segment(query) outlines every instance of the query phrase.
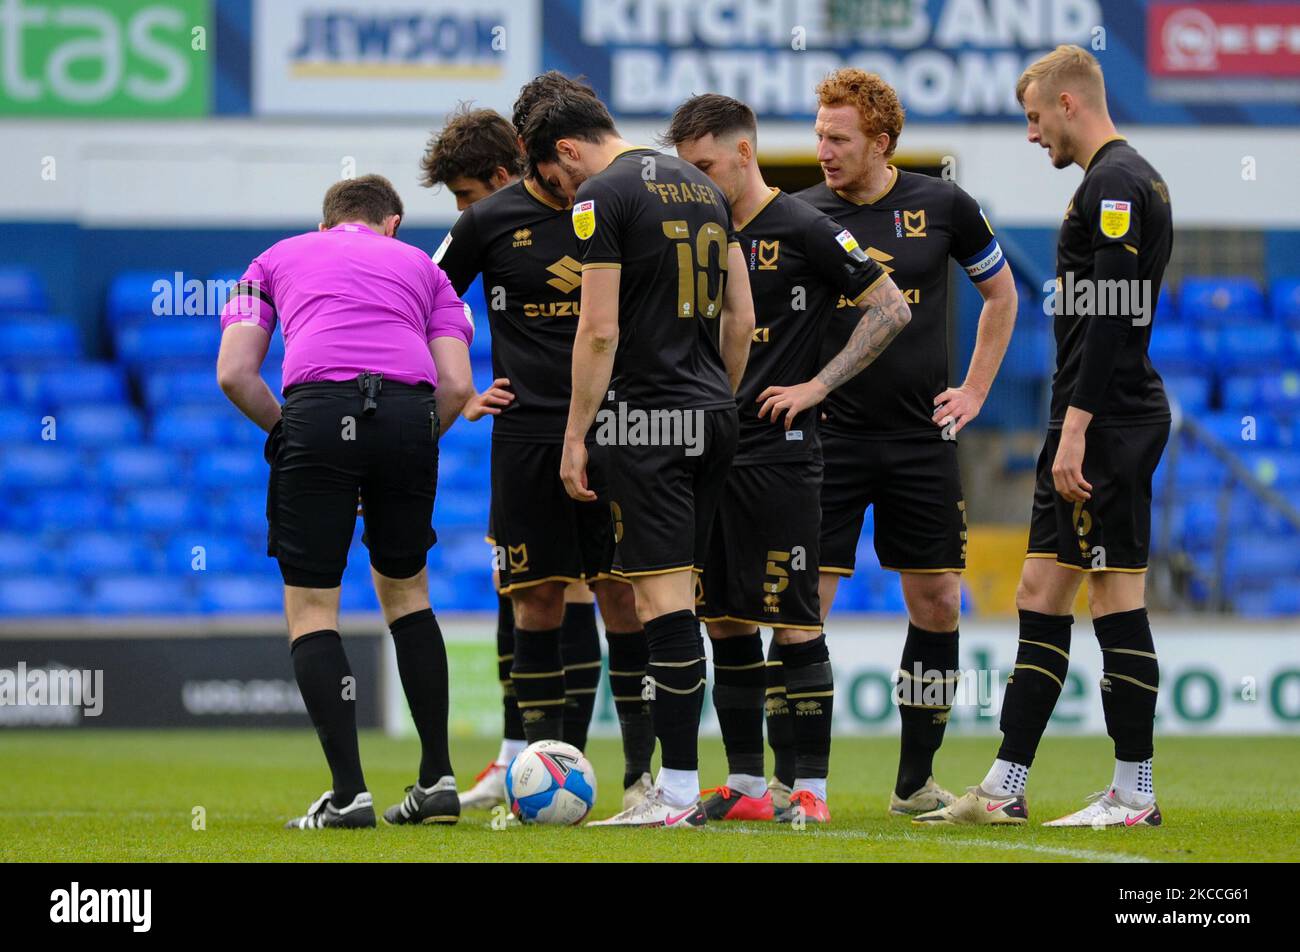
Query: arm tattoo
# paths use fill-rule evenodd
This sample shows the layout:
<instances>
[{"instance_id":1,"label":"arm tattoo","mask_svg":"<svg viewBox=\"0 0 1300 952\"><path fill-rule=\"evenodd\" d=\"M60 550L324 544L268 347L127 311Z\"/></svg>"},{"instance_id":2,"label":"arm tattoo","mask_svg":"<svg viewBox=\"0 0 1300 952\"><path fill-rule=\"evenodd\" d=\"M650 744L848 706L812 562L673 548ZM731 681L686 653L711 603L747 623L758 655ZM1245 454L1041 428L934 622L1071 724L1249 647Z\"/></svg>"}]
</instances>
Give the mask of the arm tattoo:
<instances>
[{"instance_id":1,"label":"arm tattoo","mask_svg":"<svg viewBox=\"0 0 1300 952\"><path fill-rule=\"evenodd\" d=\"M816 378L829 390L833 390L869 366L884 350L910 320L910 310L898 289L890 281L869 297L861 318L845 347L820 371Z\"/></svg>"}]
</instances>

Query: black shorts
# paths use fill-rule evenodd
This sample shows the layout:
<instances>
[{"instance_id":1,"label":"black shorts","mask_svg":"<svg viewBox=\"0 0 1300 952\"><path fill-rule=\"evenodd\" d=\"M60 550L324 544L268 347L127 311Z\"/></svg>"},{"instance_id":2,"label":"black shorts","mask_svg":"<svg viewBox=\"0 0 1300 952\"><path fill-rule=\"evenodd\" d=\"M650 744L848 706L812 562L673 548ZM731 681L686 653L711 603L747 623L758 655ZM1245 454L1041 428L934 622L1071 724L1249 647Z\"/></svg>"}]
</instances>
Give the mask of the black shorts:
<instances>
[{"instance_id":1,"label":"black shorts","mask_svg":"<svg viewBox=\"0 0 1300 952\"><path fill-rule=\"evenodd\" d=\"M1053 558L1061 565L1087 571L1143 571L1148 566L1153 476L1169 437L1169 422L1127 426L1090 427L1086 433L1083 476L1092 485L1090 501L1069 503L1055 491L1052 468L1060 440L1060 430L1049 430L1038 461L1027 556L1031 558Z\"/></svg>"},{"instance_id":2,"label":"black shorts","mask_svg":"<svg viewBox=\"0 0 1300 952\"><path fill-rule=\"evenodd\" d=\"M614 544L603 453L600 447L589 447L588 485L599 497L596 502L583 503L568 497L559 474L563 445L492 440L491 470L492 494L491 528L501 594L549 581L568 583L609 578Z\"/></svg>"},{"instance_id":3,"label":"black shorts","mask_svg":"<svg viewBox=\"0 0 1300 952\"><path fill-rule=\"evenodd\" d=\"M906 439L858 439L832 433L823 428L821 438L825 471L821 497L821 571L848 576L854 572L858 542L868 505L874 507L874 544L881 566L894 571L937 572L965 570L967 525L955 442L938 436Z\"/></svg>"},{"instance_id":4,"label":"black shorts","mask_svg":"<svg viewBox=\"0 0 1300 952\"><path fill-rule=\"evenodd\" d=\"M681 411L700 414L699 454L688 455L689 447L621 444L607 447L611 513L613 518L616 546L613 570L616 575L631 577L703 566L717 506L737 444L739 423L735 408Z\"/></svg>"},{"instance_id":5,"label":"black shorts","mask_svg":"<svg viewBox=\"0 0 1300 952\"><path fill-rule=\"evenodd\" d=\"M703 621L733 621L777 628L821 630L818 591L821 470L821 461L802 462L733 466L727 478L697 595L698 614Z\"/></svg>"},{"instance_id":6,"label":"black shorts","mask_svg":"<svg viewBox=\"0 0 1300 952\"><path fill-rule=\"evenodd\" d=\"M268 554L278 559L285 584L311 588L330 588L340 585L353 535L360 497L365 524L363 540L370 552L370 564L383 576L408 579L424 568L435 536L432 526L437 470L438 417L432 388L385 381L373 416L362 414L363 398L355 381L302 383L287 389L282 418L267 437L264 453L271 468L267 494Z\"/></svg>"}]
</instances>

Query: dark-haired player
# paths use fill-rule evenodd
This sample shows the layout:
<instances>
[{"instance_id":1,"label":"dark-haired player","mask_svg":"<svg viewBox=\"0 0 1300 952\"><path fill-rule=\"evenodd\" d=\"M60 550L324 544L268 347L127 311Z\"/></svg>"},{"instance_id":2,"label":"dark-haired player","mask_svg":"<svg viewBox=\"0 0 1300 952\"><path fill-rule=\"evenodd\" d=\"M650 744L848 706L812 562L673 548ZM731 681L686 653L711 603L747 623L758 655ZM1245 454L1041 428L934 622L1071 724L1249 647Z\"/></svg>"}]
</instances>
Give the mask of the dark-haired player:
<instances>
[{"instance_id":1,"label":"dark-haired player","mask_svg":"<svg viewBox=\"0 0 1300 952\"><path fill-rule=\"evenodd\" d=\"M630 826L695 827L707 822L699 801L697 738L706 672L694 594L693 569L703 562L714 515L737 440L736 390L742 377L753 330L753 309L739 245L730 239L731 214L725 197L705 175L683 160L629 144L618 133L606 108L591 91L578 87L547 94L532 109L522 132L531 165L558 189L574 199L572 217L582 263L581 317L573 351L573 389L560 474L574 499L593 500L586 435L596 422L598 442L607 446L611 506L618 543L616 568L632 581L649 651L646 688L663 765L651 797L603 823Z\"/></svg>"},{"instance_id":2,"label":"dark-haired player","mask_svg":"<svg viewBox=\"0 0 1300 952\"><path fill-rule=\"evenodd\" d=\"M917 824L1024 824L1028 817L1025 790L1029 769L1068 672L1073 601L1086 572L1090 611L1103 659L1100 697L1116 757L1112 782L1083 808L1046 826L1160 826L1153 784L1153 730L1160 673L1145 602L1153 475L1169 435L1170 413L1162 382L1147 356L1154 308L1173 243L1169 188L1156 170L1117 133L1108 113L1103 73L1094 56L1077 46L1061 46L1027 68L1015 88L1028 120L1028 140L1046 149L1055 169L1078 164L1085 174L1070 203L1058 237L1055 333L1057 350L1048 433L1039 460L1027 554L1017 595L1020 637L1016 663L1004 693L1000 725L1005 739L987 776L951 806L915 818ZM1096 314L1079 315L1063 295L1089 287L1103 295L1108 287L1129 292Z\"/></svg>"},{"instance_id":3,"label":"dark-haired player","mask_svg":"<svg viewBox=\"0 0 1300 952\"><path fill-rule=\"evenodd\" d=\"M899 170L890 163L904 121L896 92L877 75L846 67L831 74L816 88L819 104L815 127L824 181L798 195L848 228L865 253L882 264L909 303L913 320L871 368L831 394L822 406L826 416L821 432L825 466L822 495L821 610L824 619L829 614L840 576L850 576L867 505L874 506L875 548L882 567L899 572L909 619L896 694L902 723L899 767L889 805L890 813L909 815L940 807L954 798L933 780L933 758L942 741L957 680L960 577L966 558L966 515L958 467L956 434L979 413L1010 339L1016 308L1015 282L979 204L954 182ZM964 384L949 388L948 345L948 259L956 259L984 298L976 345ZM826 355L838 352L858 324L858 310L843 298L826 335Z\"/></svg>"},{"instance_id":4,"label":"dark-haired player","mask_svg":"<svg viewBox=\"0 0 1300 952\"><path fill-rule=\"evenodd\" d=\"M506 736L499 756L462 797L462 806L488 808L504 800L505 767L526 743L557 737L584 749L600 677L601 657L593 607L569 593L590 587L599 600L610 648L610 679L625 746L624 800L630 806L648 792L654 740L647 705L639 696L645 669L645 643L629 586L609 573L613 544L608 507L570 500L559 479L559 457L569 399L569 364L577 324L580 275L568 206L532 177L520 178L523 162L515 125L494 112L480 110L453 118L452 122L472 122L472 129L444 128L431 152L440 167L511 168L508 181L467 206L434 258L461 292L482 273L491 329L494 386L466 405L467 420L493 416L492 473L492 540L497 550L498 587L507 606L498 615L498 663L507 707ZM515 106L515 123L521 123L538 94L568 80L555 72L526 83Z\"/></svg>"},{"instance_id":5,"label":"dark-haired player","mask_svg":"<svg viewBox=\"0 0 1300 952\"><path fill-rule=\"evenodd\" d=\"M774 819L803 818L818 822L828 821L827 784L834 688L818 602L818 565L822 463L817 443L817 408L772 396L769 388L816 379L828 393L871 364L910 319L908 306L881 266L863 253L846 230L827 215L765 183L756 156L757 124L751 108L730 97L707 93L688 100L677 108L665 138L681 156L711 177L730 202L734 228L746 260L756 313L756 329L739 395L740 439L719 509L703 577L701 614L713 644L714 698L728 758L728 780L703 804L710 819ZM759 626L770 626L780 650L786 696L767 698L787 704L795 756L793 789L776 805L763 777L763 714L768 683ZM860 311L859 324L842 351L822 367L822 337L841 294Z\"/></svg>"}]
</instances>

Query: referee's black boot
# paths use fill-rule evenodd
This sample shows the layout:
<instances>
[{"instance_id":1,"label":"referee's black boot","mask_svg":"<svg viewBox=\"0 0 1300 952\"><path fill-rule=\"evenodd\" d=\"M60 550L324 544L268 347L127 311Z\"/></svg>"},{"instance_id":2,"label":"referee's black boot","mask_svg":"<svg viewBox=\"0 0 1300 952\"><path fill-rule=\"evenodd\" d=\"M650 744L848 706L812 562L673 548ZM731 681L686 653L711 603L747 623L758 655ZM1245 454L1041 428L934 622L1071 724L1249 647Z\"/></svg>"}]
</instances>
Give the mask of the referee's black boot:
<instances>
[{"instance_id":1,"label":"referee's black boot","mask_svg":"<svg viewBox=\"0 0 1300 952\"><path fill-rule=\"evenodd\" d=\"M383 816L384 822L391 825L406 824L456 824L460 817L460 801L453 776L442 778L430 788L422 788L418 784L406 787L406 795L401 802L385 810Z\"/></svg>"},{"instance_id":2,"label":"referee's black boot","mask_svg":"<svg viewBox=\"0 0 1300 952\"><path fill-rule=\"evenodd\" d=\"M332 828L373 828L377 825L371 793L367 792L358 793L351 803L340 808L332 802L333 791L327 791L311 805L306 815L289 821L285 824L285 828L298 830Z\"/></svg>"}]
</instances>

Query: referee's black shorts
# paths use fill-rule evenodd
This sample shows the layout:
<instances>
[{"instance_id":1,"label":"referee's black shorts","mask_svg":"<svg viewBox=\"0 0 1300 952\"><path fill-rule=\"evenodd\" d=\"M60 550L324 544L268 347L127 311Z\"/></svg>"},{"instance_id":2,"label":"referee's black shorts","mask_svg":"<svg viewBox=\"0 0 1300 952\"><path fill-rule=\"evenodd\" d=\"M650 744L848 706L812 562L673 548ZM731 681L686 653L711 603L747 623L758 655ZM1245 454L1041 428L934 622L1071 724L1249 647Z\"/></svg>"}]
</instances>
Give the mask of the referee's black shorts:
<instances>
[{"instance_id":1,"label":"referee's black shorts","mask_svg":"<svg viewBox=\"0 0 1300 952\"><path fill-rule=\"evenodd\" d=\"M353 535L360 496L365 524L364 540L374 569L388 578L410 578L425 567L428 551L435 540L431 522L436 485L438 420L433 388L385 380L373 416L362 413L363 397L356 381L299 383L287 389L282 418L266 439L265 454L271 469L267 496L268 555L277 558L286 585L327 589L340 585Z\"/></svg>"}]
</instances>

